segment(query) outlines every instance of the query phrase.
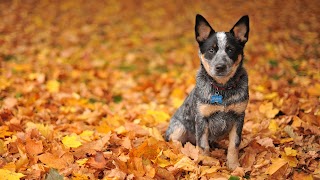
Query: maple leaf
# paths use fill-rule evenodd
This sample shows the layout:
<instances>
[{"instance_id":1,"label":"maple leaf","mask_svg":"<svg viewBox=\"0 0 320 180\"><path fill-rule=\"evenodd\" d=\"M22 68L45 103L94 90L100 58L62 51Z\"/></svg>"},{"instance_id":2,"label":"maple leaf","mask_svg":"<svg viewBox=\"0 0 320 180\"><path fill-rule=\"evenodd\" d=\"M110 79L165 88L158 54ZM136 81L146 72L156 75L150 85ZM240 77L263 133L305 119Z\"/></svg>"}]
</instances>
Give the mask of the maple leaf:
<instances>
[{"instance_id":1,"label":"maple leaf","mask_svg":"<svg viewBox=\"0 0 320 180\"><path fill-rule=\"evenodd\" d=\"M37 155L43 152L43 146L42 141L38 140L38 141L28 138L26 140L26 144L25 149L26 147L26 152L31 155Z\"/></svg>"},{"instance_id":2,"label":"maple leaf","mask_svg":"<svg viewBox=\"0 0 320 180\"><path fill-rule=\"evenodd\" d=\"M39 160L50 167L58 169L60 169L64 168L70 164L72 164L74 160L74 159L71 153L64 153L60 158L58 155L49 153L45 153L38 156Z\"/></svg>"},{"instance_id":3,"label":"maple leaf","mask_svg":"<svg viewBox=\"0 0 320 180\"><path fill-rule=\"evenodd\" d=\"M21 180L19 179L25 176L25 175L21 173L17 173L4 169L0 169L1 178L5 180Z\"/></svg>"},{"instance_id":4,"label":"maple leaf","mask_svg":"<svg viewBox=\"0 0 320 180\"><path fill-rule=\"evenodd\" d=\"M72 135L70 136L66 136L62 138L62 143L67 147L76 148L82 145L82 143L80 141L78 136L76 135Z\"/></svg>"},{"instance_id":5,"label":"maple leaf","mask_svg":"<svg viewBox=\"0 0 320 180\"><path fill-rule=\"evenodd\" d=\"M259 108L259 112L263 113L267 118L273 118L279 113L279 109L278 109L274 107L273 108L273 103L271 102L267 103L265 103L260 105Z\"/></svg>"},{"instance_id":6,"label":"maple leaf","mask_svg":"<svg viewBox=\"0 0 320 180\"><path fill-rule=\"evenodd\" d=\"M147 110L146 114L149 115L150 115L158 122L166 122L170 117L166 112L160 111L151 110Z\"/></svg>"}]
</instances>

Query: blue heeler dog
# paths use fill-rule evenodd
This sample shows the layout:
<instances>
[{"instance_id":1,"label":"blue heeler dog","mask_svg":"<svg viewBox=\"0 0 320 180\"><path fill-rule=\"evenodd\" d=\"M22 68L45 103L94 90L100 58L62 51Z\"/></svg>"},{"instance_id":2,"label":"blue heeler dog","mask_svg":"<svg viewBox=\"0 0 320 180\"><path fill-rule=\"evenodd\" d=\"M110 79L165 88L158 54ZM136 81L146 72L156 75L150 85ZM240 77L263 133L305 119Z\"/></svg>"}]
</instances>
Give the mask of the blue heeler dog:
<instances>
[{"instance_id":1,"label":"blue heeler dog","mask_svg":"<svg viewBox=\"0 0 320 180\"><path fill-rule=\"evenodd\" d=\"M206 154L209 154L210 145L214 143L229 134L229 143L227 157L227 167L232 170L239 166L238 154L245 114L245 110L249 99L248 86L248 78L246 70L242 67L244 55L243 51L249 36L249 16L243 16L234 26L229 32L215 32L203 16L196 15L195 33L196 39L199 45L199 56L201 65L196 77L196 86L190 93L182 105L176 112L170 120L170 124L166 132L166 140L177 140L184 144L188 141L202 148Z\"/></svg>"}]
</instances>

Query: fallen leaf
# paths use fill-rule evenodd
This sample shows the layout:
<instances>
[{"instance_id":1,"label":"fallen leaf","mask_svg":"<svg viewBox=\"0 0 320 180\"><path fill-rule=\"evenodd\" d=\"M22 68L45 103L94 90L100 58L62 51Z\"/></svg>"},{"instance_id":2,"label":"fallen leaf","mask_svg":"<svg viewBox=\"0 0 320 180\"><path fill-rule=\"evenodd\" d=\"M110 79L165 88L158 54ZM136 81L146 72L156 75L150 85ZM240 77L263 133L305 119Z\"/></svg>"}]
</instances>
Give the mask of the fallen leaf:
<instances>
[{"instance_id":1,"label":"fallen leaf","mask_svg":"<svg viewBox=\"0 0 320 180\"><path fill-rule=\"evenodd\" d=\"M268 137L265 138L259 139L258 138L257 143L258 143L263 146L267 148L270 147L272 148L275 147L273 143L273 139L272 139Z\"/></svg>"},{"instance_id":2,"label":"fallen leaf","mask_svg":"<svg viewBox=\"0 0 320 180\"><path fill-rule=\"evenodd\" d=\"M266 117L272 119L270 118L274 118L279 112L279 109L278 109L274 107L273 108L273 104L272 102L268 102L268 103L261 104L259 107L259 112L260 112L266 116Z\"/></svg>"},{"instance_id":3,"label":"fallen leaf","mask_svg":"<svg viewBox=\"0 0 320 180\"><path fill-rule=\"evenodd\" d=\"M46 83L46 87L48 91L48 92L52 93L56 93L59 92L60 88L60 83L58 81L54 80L51 80Z\"/></svg>"},{"instance_id":4,"label":"fallen leaf","mask_svg":"<svg viewBox=\"0 0 320 180\"><path fill-rule=\"evenodd\" d=\"M266 174L272 175L283 166L288 163L287 162L285 159L277 158L278 159L273 159L272 161L272 165L268 167L268 168L265 173Z\"/></svg>"},{"instance_id":5,"label":"fallen leaf","mask_svg":"<svg viewBox=\"0 0 320 180\"><path fill-rule=\"evenodd\" d=\"M88 160L88 158L82 158L84 159L80 159L75 162L81 166L83 166L85 163L86 165L86 163Z\"/></svg>"},{"instance_id":6,"label":"fallen leaf","mask_svg":"<svg viewBox=\"0 0 320 180\"><path fill-rule=\"evenodd\" d=\"M104 169L105 167L107 162L105 158L104 157L102 152L97 152L94 157L89 158L89 161L88 159L87 164L93 168L98 169Z\"/></svg>"},{"instance_id":7,"label":"fallen leaf","mask_svg":"<svg viewBox=\"0 0 320 180\"><path fill-rule=\"evenodd\" d=\"M297 154L297 150L295 150L290 147L285 147L284 149L286 156L296 156Z\"/></svg>"},{"instance_id":8,"label":"fallen leaf","mask_svg":"<svg viewBox=\"0 0 320 180\"><path fill-rule=\"evenodd\" d=\"M175 165L174 163L174 167L177 168L182 169L188 171L194 171L196 168L196 166L194 162L189 158L185 156L183 158L179 160Z\"/></svg>"},{"instance_id":9,"label":"fallen leaf","mask_svg":"<svg viewBox=\"0 0 320 180\"><path fill-rule=\"evenodd\" d=\"M181 150L182 153L187 156L191 158L195 161L197 161L199 156L199 149L198 149L193 145L189 142L187 142Z\"/></svg>"},{"instance_id":10,"label":"fallen leaf","mask_svg":"<svg viewBox=\"0 0 320 180\"><path fill-rule=\"evenodd\" d=\"M72 163L73 163L74 160L72 154L68 153L63 154L62 157L60 157L57 155L56 155L49 153L45 153L38 156L40 161L45 164L49 166L50 167L57 169L61 169L66 167Z\"/></svg>"},{"instance_id":11,"label":"fallen leaf","mask_svg":"<svg viewBox=\"0 0 320 180\"><path fill-rule=\"evenodd\" d=\"M49 171L49 172L46 176L45 180L63 180L64 179L62 175L60 175L58 171L56 169L52 169L52 167Z\"/></svg>"},{"instance_id":12,"label":"fallen leaf","mask_svg":"<svg viewBox=\"0 0 320 180\"><path fill-rule=\"evenodd\" d=\"M75 135L70 135L72 136L66 136L62 138L62 143L67 147L76 148L82 145L82 144L79 139L79 137Z\"/></svg>"},{"instance_id":13,"label":"fallen leaf","mask_svg":"<svg viewBox=\"0 0 320 180\"><path fill-rule=\"evenodd\" d=\"M25 176L25 175L21 173L17 173L4 169L0 169L1 178L4 180L21 180L19 179Z\"/></svg>"},{"instance_id":14,"label":"fallen leaf","mask_svg":"<svg viewBox=\"0 0 320 180\"><path fill-rule=\"evenodd\" d=\"M276 133L277 132L279 128L278 124L275 120L271 120L269 124L268 128L272 133Z\"/></svg>"},{"instance_id":15,"label":"fallen leaf","mask_svg":"<svg viewBox=\"0 0 320 180\"><path fill-rule=\"evenodd\" d=\"M149 115L151 115L156 121L160 123L161 122L166 122L170 117L168 113L167 115L167 113L163 111L147 110L146 114Z\"/></svg>"},{"instance_id":16,"label":"fallen leaf","mask_svg":"<svg viewBox=\"0 0 320 180\"><path fill-rule=\"evenodd\" d=\"M148 128L150 136L155 138L156 139L160 141L164 141L163 137L159 131L158 129L153 127L154 128Z\"/></svg>"}]
</instances>

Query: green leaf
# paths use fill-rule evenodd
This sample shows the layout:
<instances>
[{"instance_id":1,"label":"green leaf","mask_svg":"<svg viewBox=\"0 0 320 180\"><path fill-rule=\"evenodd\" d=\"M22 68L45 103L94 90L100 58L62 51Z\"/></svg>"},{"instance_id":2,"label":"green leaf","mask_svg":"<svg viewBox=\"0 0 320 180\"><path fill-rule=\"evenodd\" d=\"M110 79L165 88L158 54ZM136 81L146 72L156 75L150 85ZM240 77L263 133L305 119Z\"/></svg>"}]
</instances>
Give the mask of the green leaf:
<instances>
[{"instance_id":1,"label":"green leaf","mask_svg":"<svg viewBox=\"0 0 320 180\"><path fill-rule=\"evenodd\" d=\"M46 180L63 180L63 175L62 177L56 169L52 169L52 167L46 177Z\"/></svg>"},{"instance_id":2,"label":"green leaf","mask_svg":"<svg viewBox=\"0 0 320 180\"><path fill-rule=\"evenodd\" d=\"M241 179L237 176L230 176L228 180L239 180Z\"/></svg>"}]
</instances>

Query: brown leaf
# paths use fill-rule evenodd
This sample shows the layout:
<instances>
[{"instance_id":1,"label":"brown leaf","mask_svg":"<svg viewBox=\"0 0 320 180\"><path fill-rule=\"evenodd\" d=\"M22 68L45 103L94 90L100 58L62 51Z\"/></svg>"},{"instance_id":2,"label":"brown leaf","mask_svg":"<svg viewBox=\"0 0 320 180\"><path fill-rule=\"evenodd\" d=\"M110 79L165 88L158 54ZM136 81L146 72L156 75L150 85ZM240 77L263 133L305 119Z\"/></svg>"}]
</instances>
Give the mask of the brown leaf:
<instances>
[{"instance_id":1,"label":"brown leaf","mask_svg":"<svg viewBox=\"0 0 320 180\"><path fill-rule=\"evenodd\" d=\"M195 161L197 161L199 156L199 149L198 149L193 145L189 142L187 142L181 150L182 153L187 156L191 158Z\"/></svg>"},{"instance_id":2,"label":"brown leaf","mask_svg":"<svg viewBox=\"0 0 320 180\"><path fill-rule=\"evenodd\" d=\"M97 152L94 157L89 158L89 161L88 159L87 164L93 168L98 169L104 169L106 165L107 161L106 161L105 157L104 157L102 152Z\"/></svg>"},{"instance_id":3,"label":"brown leaf","mask_svg":"<svg viewBox=\"0 0 320 180\"><path fill-rule=\"evenodd\" d=\"M43 152L43 145L41 140L35 140L28 138L26 140L26 147L25 145L26 151L27 153L32 156L37 155Z\"/></svg>"},{"instance_id":4,"label":"brown leaf","mask_svg":"<svg viewBox=\"0 0 320 180\"><path fill-rule=\"evenodd\" d=\"M271 138L267 137L266 138L258 139L257 142L258 143L263 146L267 148L270 147L272 148L275 147L273 143L273 140Z\"/></svg>"},{"instance_id":5,"label":"brown leaf","mask_svg":"<svg viewBox=\"0 0 320 180\"><path fill-rule=\"evenodd\" d=\"M49 166L50 167L58 169L62 169L66 167L72 163L73 163L74 159L73 160L73 155L71 153L67 153L63 154L60 158L58 155L56 155L49 153L45 153L38 156L40 161L45 164Z\"/></svg>"}]
</instances>

